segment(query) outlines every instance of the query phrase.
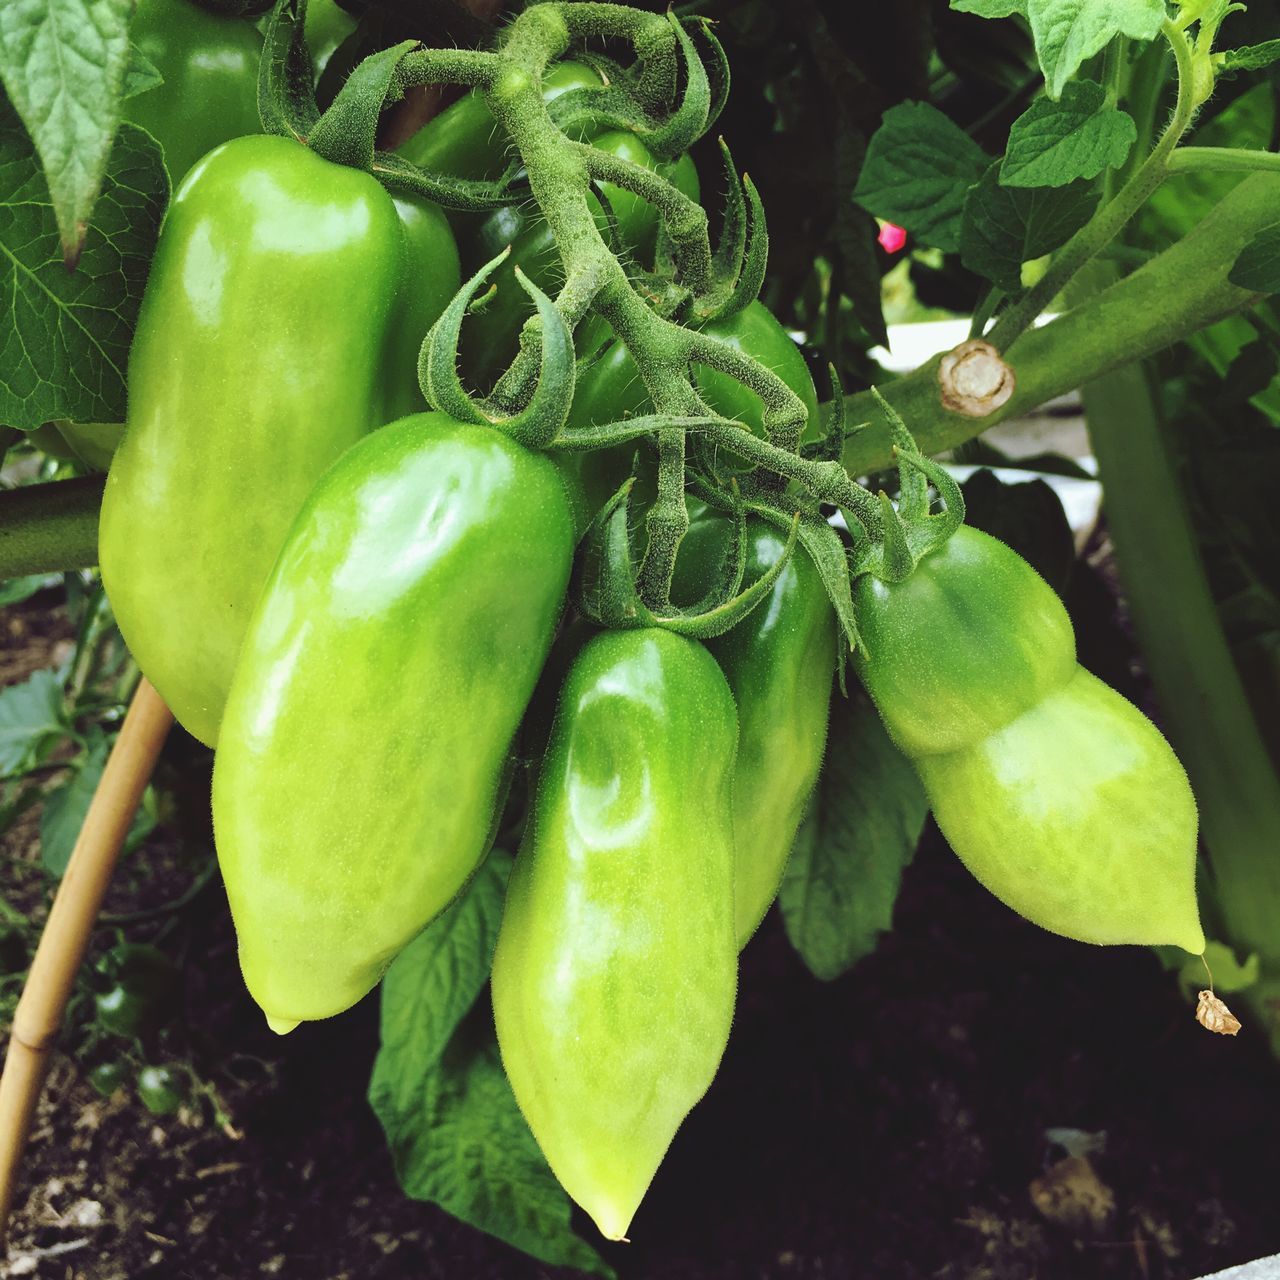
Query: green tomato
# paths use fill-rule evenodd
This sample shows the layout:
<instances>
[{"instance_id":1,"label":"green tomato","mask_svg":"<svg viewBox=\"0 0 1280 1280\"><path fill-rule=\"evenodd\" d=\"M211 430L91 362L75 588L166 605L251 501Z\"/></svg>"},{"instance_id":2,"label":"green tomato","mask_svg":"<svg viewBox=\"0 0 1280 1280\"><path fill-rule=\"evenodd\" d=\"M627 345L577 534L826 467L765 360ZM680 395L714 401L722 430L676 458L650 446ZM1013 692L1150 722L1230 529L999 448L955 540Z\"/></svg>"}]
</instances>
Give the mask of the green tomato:
<instances>
[{"instance_id":1,"label":"green tomato","mask_svg":"<svg viewBox=\"0 0 1280 1280\"><path fill-rule=\"evenodd\" d=\"M948 754L922 756L915 760L940 829L975 877L1001 901L1044 928L1089 943L1174 944L1196 954L1205 948L1194 889L1197 819L1196 805L1184 771L1164 737L1138 709L1079 666L1067 682L1003 728L975 744Z\"/></svg>"},{"instance_id":2,"label":"green tomato","mask_svg":"<svg viewBox=\"0 0 1280 1280\"><path fill-rule=\"evenodd\" d=\"M136 1087L140 1099L149 1112L158 1116L174 1115L190 1095L189 1081L183 1072L167 1066L154 1066L148 1065L139 1070L136 1080Z\"/></svg>"},{"instance_id":3,"label":"green tomato","mask_svg":"<svg viewBox=\"0 0 1280 1280\"><path fill-rule=\"evenodd\" d=\"M227 142L196 165L170 206L145 291L128 367L128 429L111 465L101 514L99 563L115 616L136 660L185 729L212 746L246 622L293 517L320 474L368 431L418 406L416 347L459 283L456 247L442 215L431 205L395 200L368 174L329 163L290 139L260 136Z\"/></svg>"},{"instance_id":4,"label":"green tomato","mask_svg":"<svg viewBox=\"0 0 1280 1280\"><path fill-rule=\"evenodd\" d=\"M93 471L104 472L108 469L125 431L124 424L112 423L76 423L65 419L52 424L76 461Z\"/></svg>"},{"instance_id":5,"label":"green tomato","mask_svg":"<svg viewBox=\"0 0 1280 1280\"><path fill-rule=\"evenodd\" d=\"M470 180L494 180L501 177L513 153L507 136L497 124L480 90L471 90L435 116L399 147L399 154L420 167ZM543 80L543 97L548 103L570 89L604 88L604 82L597 71L582 63L567 61L552 64Z\"/></svg>"},{"instance_id":6,"label":"green tomato","mask_svg":"<svg viewBox=\"0 0 1280 1280\"><path fill-rule=\"evenodd\" d=\"M1034 923L1065 936L1097 943L1175 944L1197 952L1205 946L1195 899L1196 810L1186 775L1164 738L1138 710L1077 665L1071 623L1056 596L1031 567L1002 543L963 526L943 547L927 555L907 580L890 584L859 580L854 603L867 651L856 658L858 670L894 740L916 764L941 830L965 865L994 894Z\"/></svg>"},{"instance_id":7,"label":"green tomato","mask_svg":"<svg viewBox=\"0 0 1280 1280\"><path fill-rule=\"evenodd\" d=\"M568 581L575 539L570 502L555 464L488 427L464 426L431 412L400 420L358 443L321 479L297 518L251 621L229 699L212 781L215 836L247 985L277 1031L342 1012L374 986L399 950L454 899L487 851L510 746L551 643Z\"/></svg>"},{"instance_id":8,"label":"green tomato","mask_svg":"<svg viewBox=\"0 0 1280 1280\"><path fill-rule=\"evenodd\" d=\"M354 17L333 0L309 0L304 21L304 37L312 59L314 73L318 82L322 77L333 55L355 30L357 24Z\"/></svg>"},{"instance_id":9,"label":"green tomato","mask_svg":"<svg viewBox=\"0 0 1280 1280\"><path fill-rule=\"evenodd\" d=\"M125 1065L117 1062L105 1062L97 1065L88 1074L88 1082L99 1095L105 1098L112 1097L124 1083L126 1075Z\"/></svg>"},{"instance_id":10,"label":"green tomato","mask_svg":"<svg viewBox=\"0 0 1280 1280\"><path fill-rule=\"evenodd\" d=\"M813 561L798 547L764 601L729 632L707 642L730 684L738 709L740 732L734 784L735 926L739 948L746 944L776 897L797 831L821 768L826 740L830 696L837 651L837 629L834 611ZM675 588L677 601L691 605L713 585L733 528L729 519L708 513L696 516L681 546ZM783 554L787 539L771 525L752 518L747 525L746 581L752 581L769 571Z\"/></svg>"},{"instance_id":11,"label":"green tomato","mask_svg":"<svg viewBox=\"0 0 1280 1280\"><path fill-rule=\"evenodd\" d=\"M219 144L240 136L262 133L258 109L257 84L262 41L253 23L245 19L219 16L187 0L139 0L130 30L130 39L163 76L163 83L123 101L122 119L143 127L163 145L167 169L175 187L201 156Z\"/></svg>"},{"instance_id":12,"label":"green tomato","mask_svg":"<svg viewBox=\"0 0 1280 1280\"><path fill-rule=\"evenodd\" d=\"M113 948L98 962L97 969L112 985L94 997L97 1022L111 1033L132 1038L154 1033L172 1013L179 982L179 972L167 955L152 945L123 943Z\"/></svg>"},{"instance_id":13,"label":"green tomato","mask_svg":"<svg viewBox=\"0 0 1280 1280\"><path fill-rule=\"evenodd\" d=\"M925 557L905 581L890 584L865 575L855 583L854 604L866 651L855 653L856 668L896 744L909 756L953 751L977 742L1015 718L1068 680L1076 668L1075 640L1070 620L1057 594L1020 556L995 538L964 525L942 547Z\"/></svg>"},{"instance_id":14,"label":"green tomato","mask_svg":"<svg viewBox=\"0 0 1280 1280\"><path fill-rule=\"evenodd\" d=\"M737 951L733 923L732 771L737 731L733 697L713 658L698 643L660 630L637 630L602 634L587 644L570 669L539 779L532 817L510 881L492 972L492 997L502 1060L523 1114L558 1180L610 1239L621 1239L682 1120L710 1086L728 1040L735 996Z\"/></svg>"}]
</instances>

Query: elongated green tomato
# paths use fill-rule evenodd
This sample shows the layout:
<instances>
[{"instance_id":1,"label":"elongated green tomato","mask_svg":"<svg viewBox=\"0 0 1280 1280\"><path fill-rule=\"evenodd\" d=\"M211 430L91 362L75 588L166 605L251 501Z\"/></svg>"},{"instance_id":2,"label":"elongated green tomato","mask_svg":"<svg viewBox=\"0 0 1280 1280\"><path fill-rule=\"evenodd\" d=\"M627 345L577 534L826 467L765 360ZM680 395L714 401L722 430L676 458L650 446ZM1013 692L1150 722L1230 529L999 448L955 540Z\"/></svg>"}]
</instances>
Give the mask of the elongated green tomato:
<instances>
[{"instance_id":1,"label":"elongated green tomato","mask_svg":"<svg viewBox=\"0 0 1280 1280\"><path fill-rule=\"evenodd\" d=\"M211 746L214 741L245 624L291 522L320 473L357 439L416 404L416 346L458 282L456 248L439 211L419 205L404 222L391 198L371 176L326 161L289 139L260 136L225 143L198 164L176 194L159 241L130 354L127 431L109 472L100 525L100 566L115 615L133 655L185 728Z\"/></svg>"},{"instance_id":2,"label":"elongated green tomato","mask_svg":"<svg viewBox=\"0 0 1280 1280\"><path fill-rule=\"evenodd\" d=\"M680 1123L709 1087L728 1041L736 988L736 950L733 925L732 771L737 731L733 697L713 658L697 643L661 630L607 632L588 643L570 669L539 779L533 813L511 880L493 964L492 995L502 1060L523 1113L559 1181L609 1238L621 1240Z\"/></svg>"},{"instance_id":3,"label":"elongated green tomato","mask_svg":"<svg viewBox=\"0 0 1280 1280\"><path fill-rule=\"evenodd\" d=\"M859 674L896 744L909 756L948 752L981 740L1066 683L1076 670L1075 638L1069 617L1057 594L1020 556L995 538L964 525L939 549L928 555L904 582L887 584L869 575L858 578L853 597L865 649L854 656Z\"/></svg>"},{"instance_id":4,"label":"elongated green tomato","mask_svg":"<svg viewBox=\"0 0 1280 1280\"><path fill-rule=\"evenodd\" d=\"M804 552L797 549L764 601L733 629L706 643L725 674L737 704L740 730L734 786L735 926L738 947L745 946L775 899L800 822L822 766L837 645L836 617L816 568ZM709 513L695 518L681 546L675 589L679 603L691 604L713 584L733 528L728 519ZM767 573L782 555L787 541L774 527L753 518L748 524L746 570L748 581Z\"/></svg>"},{"instance_id":5,"label":"elongated green tomato","mask_svg":"<svg viewBox=\"0 0 1280 1280\"><path fill-rule=\"evenodd\" d=\"M1059 934L1090 943L1174 944L1196 954L1205 948L1194 891L1197 809L1186 775L1166 740L1138 708L1079 666L1068 681L1003 728L975 744L952 753L919 757L916 762L940 829L977 880L1015 911Z\"/></svg>"},{"instance_id":6,"label":"elongated green tomato","mask_svg":"<svg viewBox=\"0 0 1280 1280\"><path fill-rule=\"evenodd\" d=\"M809 436L817 432L819 420L817 398L813 382L799 349L773 315L760 302L754 302L730 318L708 325L706 330L726 340L772 369L805 403ZM569 427L586 427L653 412L652 404L634 361L621 342L614 342L579 374L568 423ZM639 444L629 444L567 456L566 465L577 468L592 511L598 510L628 476ZM757 395L732 378L698 366L696 374L698 388L713 409L727 417L738 420L757 434L762 434L762 403Z\"/></svg>"},{"instance_id":7,"label":"elongated green tomato","mask_svg":"<svg viewBox=\"0 0 1280 1280\"><path fill-rule=\"evenodd\" d=\"M435 116L399 147L399 154L421 167L466 179L494 180L501 176L511 157L509 138L497 123L480 90L471 90ZM550 67L543 81L543 97L547 103L571 89L603 88L605 83L597 71L583 63L565 60Z\"/></svg>"},{"instance_id":8,"label":"elongated green tomato","mask_svg":"<svg viewBox=\"0 0 1280 1280\"><path fill-rule=\"evenodd\" d=\"M487 851L509 746L549 649L566 588L573 550L573 517L555 465L490 428L460 425L441 414L424 413L391 424L351 448L316 486L294 524L251 622L227 706L212 782L215 836L247 986L276 1031L339 1013L372 989L398 951L457 895Z\"/></svg>"},{"instance_id":9,"label":"elongated green tomato","mask_svg":"<svg viewBox=\"0 0 1280 1280\"><path fill-rule=\"evenodd\" d=\"M1050 931L1094 943L1175 944L1197 953L1205 947L1195 896L1196 808L1184 771L1159 731L1135 708L1076 664L1071 623L1056 596L1028 564L997 540L963 527L940 549L926 556L906 581L889 584L862 579L855 586L855 607L868 652L856 656L858 671L896 743L915 761L943 835L976 878L1017 912Z\"/></svg>"},{"instance_id":10,"label":"elongated green tomato","mask_svg":"<svg viewBox=\"0 0 1280 1280\"><path fill-rule=\"evenodd\" d=\"M314 73L318 81L323 77L330 60L341 45L355 30L357 20L334 0L309 0L304 21L304 37L312 59Z\"/></svg>"},{"instance_id":11,"label":"elongated green tomato","mask_svg":"<svg viewBox=\"0 0 1280 1280\"><path fill-rule=\"evenodd\" d=\"M162 83L122 102L122 118L146 129L162 144L170 177L176 186L199 158L218 145L236 137L261 133L257 96L257 81L262 42L256 27L247 19L219 16L187 0L139 0L129 33L132 41L163 77Z\"/></svg>"}]
</instances>

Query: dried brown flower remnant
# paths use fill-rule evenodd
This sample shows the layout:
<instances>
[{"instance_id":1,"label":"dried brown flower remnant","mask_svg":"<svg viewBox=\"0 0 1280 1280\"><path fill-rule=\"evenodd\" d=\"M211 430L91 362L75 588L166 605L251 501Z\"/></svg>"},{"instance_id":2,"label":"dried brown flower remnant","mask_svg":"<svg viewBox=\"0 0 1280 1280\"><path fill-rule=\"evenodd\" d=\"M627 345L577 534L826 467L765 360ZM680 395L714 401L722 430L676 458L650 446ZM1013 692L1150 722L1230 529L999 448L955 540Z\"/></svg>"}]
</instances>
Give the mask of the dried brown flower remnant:
<instances>
[{"instance_id":1,"label":"dried brown flower remnant","mask_svg":"<svg viewBox=\"0 0 1280 1280\"><path fill-rule=\"evenodd\" d=\"M1234 1036L1239 1032L1242 1024L1231 1012L1224 1002L1211 991L1203 990L1199 992L1198 1003L1195 1016L1197 1021L1209 1031L1218 1034Z\"/></svg>"},{"instance_id":2,"label":"dried brown flower remnant","mask_svg":"<svg viewBox=\"0 0 1280 1280\"><path fill-rule=\"evenodd\" d=\"M1030 1183L1029 1192L1033 1205L1046 1219L1079 1234L1099 1234L1108 1229L1115 1212L1116 1205L1114 1193L1100 1179L1090 1161L1084 1156L1070 1156L1053 1165Z\"/></svg>"},{"instance_id":3,"label":"dried brown flower remnant","mask_svg":"<svg viewBox=\"0 0 1280 1280\"><path fill-rule=\"evenodd\" d=\"M985 417L1003 406L1013 394L1016 382L1013 370L990 343L980 339L972 339L961 344L943 357L938 370L938 378L943 406L951 411L973 418Z\"/></svg>"}]
</instances>

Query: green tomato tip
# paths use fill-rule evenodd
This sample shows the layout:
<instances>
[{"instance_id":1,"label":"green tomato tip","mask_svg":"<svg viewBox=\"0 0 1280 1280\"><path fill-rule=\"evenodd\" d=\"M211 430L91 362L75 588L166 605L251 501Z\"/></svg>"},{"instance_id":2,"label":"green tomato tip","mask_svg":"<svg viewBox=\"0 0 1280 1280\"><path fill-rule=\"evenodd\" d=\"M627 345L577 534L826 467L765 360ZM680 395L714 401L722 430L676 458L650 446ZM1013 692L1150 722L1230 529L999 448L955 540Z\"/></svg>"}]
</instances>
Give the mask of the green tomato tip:
<instances>
[{"instance_id":1,"label":"green tomato tip","mask_svg":"<svg viewBox=\"0 0 1280 1280\"><path fill-rule=\"evenodd\" d=\"M299 1020L277 1017L270 1014L265 1014L268 1025L272 1031L281 1036L288 1034L299 1025Z\"/></svg>"}]
</instances>

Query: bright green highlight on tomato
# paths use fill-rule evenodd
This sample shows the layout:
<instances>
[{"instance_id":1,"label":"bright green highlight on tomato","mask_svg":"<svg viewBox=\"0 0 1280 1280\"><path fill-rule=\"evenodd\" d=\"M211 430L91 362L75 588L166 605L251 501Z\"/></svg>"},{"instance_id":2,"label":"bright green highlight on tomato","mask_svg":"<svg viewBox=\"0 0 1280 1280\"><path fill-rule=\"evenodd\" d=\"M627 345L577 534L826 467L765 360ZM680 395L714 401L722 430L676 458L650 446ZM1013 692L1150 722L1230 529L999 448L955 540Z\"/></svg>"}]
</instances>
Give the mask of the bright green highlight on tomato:
<instances>
[{"instance_id":1,"label":"bright green highlight on tomato","mask_svg":"<svg viewBox=\"0 0 1280 1280\"><path fill-rule=\"evenodd\" d=\"M735 931L739 948L746 944L776 897L794 840L822 766L837 645L836 618L818 571L807 555L797 548L765 600L739 624L706 644L723 670L737 703L740 731L734 783ZM679 602L691 604L713 584L733 528L729 519L708 513L696 516L681 547L675 586ZM751 582L769 571L785 551L786 538L770 524L753 519L747 525L746 580Z\"/></svg>"},{"instance_id":2,"label":"bright green highlight on tomato","mask_svg":"<svg viewBox=\"0 0 1280 1280\"><path fill-rule=\"evenodd\" d=\"M737 727L732 693L714 660L700 644L661 630L606 632L584 646L566 680L525 839L510 881L491 977L494 1011L503 1063L523 1113L559 1181L611 1240L622 1238L681 1121L709 1088L728 1040L736 989L731 791Z\"/></svg>"},{"instance_id":3,"label":"bright green highlight on tomato","mask_svg":"<svg viewBox=\"0 0 1280 1280\"><path fill-rule=\"evenodd\" d=\"M944 755L921 756L916 762L940 828L971 871L997 897L1032 920L1049 919L1055 932L1090 943L1174 943L1196 954L1205 947L1194 896L1196 805L1184 771L1161 733L1131 703L1079 666L1066 683L1002 729L968 748Z\"/></svg>"},{"instance_id":4,"label":"bright green highlight on tomato","mask_svg":"<svg viewBox=\"0 0 1280 1280\"><path fill-rule=\"evenodd\" d=\"M243 18L219 16L187 0L139 0L129 33L131 40L162 75L164 82L122 102L122 118L147 130L163 145L167 168L175 187L198 159L219 144L234 138L261 132L256 91L262 40L253 23Z\"/></svg>"},{"instance_id":5,"label":"bright green highlight on tomato","mask_svg":"<svg viewBox=\"0 0 1280 1280\"><path fill-rule=\"evenodd\" d=\"M211 746L215 740L243 630L293 517L327 465L370 430L417 407L416 353L423 336L459 284L456 246L440 212L431 205L393 200L372 176L325 161L290 139L258 136L228 142L201 161L180 188L168 212L149 277L129 361L128 429L111 465L101 516L99 562L115 615L135 659L186 729Z\"/></svg>"},{"instance_id":6,"label":"bright green highlight on tomato","mask_svg":"<svg viewBox=\"0 0 1280 1280\"><path fill-rule=\"evenodd\" d=\"M894 740L916 764L940 829L968 869L996 896L1031 921L1061 935L1092 943L1173 944L1199 954L1205 947L1195 895L1197 811L1186 775L1164 737L1136 707L1077 665L1071 621L1054 593L1025 561L989 535L962 526L941 549L927 555L904 582L884 583L865 576L855 585L855 607L867 650L854 656L859 673Z\"/></svg>"},{"instance_id":7,"label":"bright green highlight on tomato","mask_svg":"<svg viewBox=\"0 0 1280 1280\"><path fill-rule=\"evenodd\" d=\"M396 954L458 894L488 850L510 745L549 649L567 585L575 538L569 503L555 465L490 428L464 425L428 412L389 425L347 452L317 485L289 535L249 628L230 697L214 771L213 806L217 851L235 923L245 983L277 1031L342 1012L374 986Z\"/></svg>"}]
</instances>

